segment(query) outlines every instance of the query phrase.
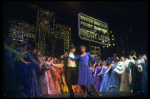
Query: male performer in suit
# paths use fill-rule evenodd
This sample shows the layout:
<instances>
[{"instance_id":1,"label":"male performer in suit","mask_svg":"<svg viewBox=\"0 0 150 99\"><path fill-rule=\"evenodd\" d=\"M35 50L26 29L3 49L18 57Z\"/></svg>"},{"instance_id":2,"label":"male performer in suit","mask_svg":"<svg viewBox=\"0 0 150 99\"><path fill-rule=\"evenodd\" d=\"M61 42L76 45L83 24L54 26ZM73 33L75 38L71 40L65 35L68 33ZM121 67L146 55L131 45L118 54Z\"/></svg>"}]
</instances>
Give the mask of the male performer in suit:
<instances>
[{"instance_id":1,"label":"male performer in suit","mask_svg":"<svg viewBox=\"0 0 150 99\"><path fill-rule=\"evenodd\" d=\"M72 89L72 85L77 85L78 79L78 68L76 62L68 58L68 53L65 53L61 58L65 59L64 60L64 71L65 75L66 83L70 92L70 97L69 95L70 99L72 97L74 97L74 93ZM72 44L70 48L70 51L69 56L73 58L75 58L74 52L75 54L75 48L73 44ZM79 86L82 88L83 92L84 90L83 86ZM89 91L88 90L88 94L91 95Z\"/></svg>"}]
</instances>

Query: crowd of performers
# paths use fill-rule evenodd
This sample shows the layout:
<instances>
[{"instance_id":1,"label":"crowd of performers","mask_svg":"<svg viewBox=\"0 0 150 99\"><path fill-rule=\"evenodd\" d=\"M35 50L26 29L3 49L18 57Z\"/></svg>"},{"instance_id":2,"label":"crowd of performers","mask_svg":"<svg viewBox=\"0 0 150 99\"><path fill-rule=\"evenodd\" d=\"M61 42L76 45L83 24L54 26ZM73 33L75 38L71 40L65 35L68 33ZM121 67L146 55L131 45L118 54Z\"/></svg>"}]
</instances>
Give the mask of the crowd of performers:
<instances>
[{"instance_id":1,"label":"crowd of performers","mask_svg":"<svg viewBox=\"0 0 150 99\"><path fill-rule=\"evenodd\" d=\"M90 65L91 73L92 71L93 76L96 86L97 90L99 90L99 92L138 92L147 93L148 89L148 82L147 65L147 58L145 54L143 55L138 54L138 58L137 59L136 54L133 50L128 57L129 58L122 57L119 59L116 55L115 53L113 57L107 59L106 61L102 61L102 62L97 64L99 65L95 68L95 66Z\"/></svg>"},{"instance_id":2,"label":"crowd of performers","mask_svg":"<svg viewBox=\"0 0 150 99\"><path fill-rule=\"evenodd\" d=\"M41 52L36 49L38 48L34 48L27 42L19 43L13 40L8 40L4 42L4 97L37 97L47 95L66 93L70 92L67 85L64 70L64 66L65 64L63 59L59 59L51 57L42 57ZM147 92L148 88L147 65L147 58L145 55L141 55L137 58L134 52L131 53L128 58L120 57L122 58L118 59L115 54L113 57L109 58L105 61L99 61L95 60L91 54L88 52L84 54L80 55L75 58L68 56L66 57L72 60L76 60L80 59L78 71L78 84L72 86L73 92L87 92L81 88L82 85L86 85L89 91L102 92L135 92L139 91L145 93ZM96 63L92 64L89 60L89 58Z\"/></svg>"}]
</instances>

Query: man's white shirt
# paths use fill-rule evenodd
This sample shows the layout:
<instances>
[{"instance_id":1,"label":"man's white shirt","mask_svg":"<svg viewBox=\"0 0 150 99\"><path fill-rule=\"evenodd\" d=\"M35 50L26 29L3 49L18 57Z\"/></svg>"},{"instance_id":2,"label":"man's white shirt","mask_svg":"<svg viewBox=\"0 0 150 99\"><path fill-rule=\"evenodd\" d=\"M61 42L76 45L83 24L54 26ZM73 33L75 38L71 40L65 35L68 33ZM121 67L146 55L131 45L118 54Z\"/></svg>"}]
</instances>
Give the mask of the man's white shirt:
<instances>
[{"instance_id":1,"label":"man's white shirt","mask_svg":"<svg viewBox=\"0 0 150 99\"><path fill-rule=\"evenodd\" d=\"M76 67L76 65L75 61L74 61L69 58L68 59L68 67ZM74 54L70 52L69 55L69 57L74 58L75 58Z\"/></svg>"}]
</instances>

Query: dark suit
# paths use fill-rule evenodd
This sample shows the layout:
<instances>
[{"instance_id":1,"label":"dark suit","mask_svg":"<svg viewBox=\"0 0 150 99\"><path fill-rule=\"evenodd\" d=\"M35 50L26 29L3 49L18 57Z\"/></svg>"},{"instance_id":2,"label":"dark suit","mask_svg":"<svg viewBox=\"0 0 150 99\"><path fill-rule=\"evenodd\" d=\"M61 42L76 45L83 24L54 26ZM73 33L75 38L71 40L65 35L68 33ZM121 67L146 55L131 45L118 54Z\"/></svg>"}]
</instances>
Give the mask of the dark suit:
<instances>
[{"instance_id":1,"label":"dark suit","mask_svg":"<svg viewBox=\"0 0 150 99\"><path fill-rule=\"evenodd\" d=\"M72 89L72 85L77 85L78 77L78 73L77 64L76 67L68 67L68 57L63 57L64 63L64 71L66 83L70 92L70 95L73 95L74 94Z\"/></svg>"}]
</instances>

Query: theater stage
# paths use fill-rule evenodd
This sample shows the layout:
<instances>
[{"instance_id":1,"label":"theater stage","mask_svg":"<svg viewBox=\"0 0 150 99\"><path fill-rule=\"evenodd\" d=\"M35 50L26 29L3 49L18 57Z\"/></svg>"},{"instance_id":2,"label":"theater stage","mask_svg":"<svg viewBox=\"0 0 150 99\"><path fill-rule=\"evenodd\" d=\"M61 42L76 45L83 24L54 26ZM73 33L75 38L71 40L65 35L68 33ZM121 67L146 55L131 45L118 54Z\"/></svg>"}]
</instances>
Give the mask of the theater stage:
<instances>
[{"instance_id":1,"label":"theater stage","mask_svg":"<svg viewBox=\"0 0 150 99\"><path fill-rule=\"evenodd\" d=\"M129 93L119 92L107 93L109 92L103 93L105 92L101 93L102 95L102 97L100 97L93 92L90 93L94 96L89 96L85 98L118 98L116 97L121 98L148 98L148 94L142 94L138 92L136 93ZM56 94L54 95L42 96L38 98L69 98L69 93L64 93L60 94ZM75 97L72 98L84 98L84 93L82 92L80 93L74 93Z\"/></svg>"}]
</instances>

